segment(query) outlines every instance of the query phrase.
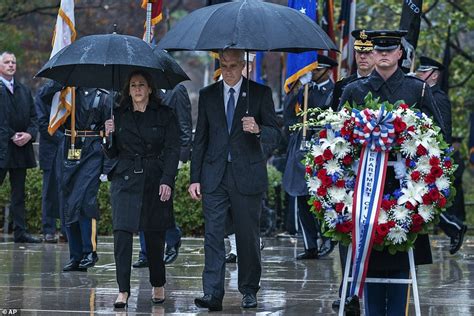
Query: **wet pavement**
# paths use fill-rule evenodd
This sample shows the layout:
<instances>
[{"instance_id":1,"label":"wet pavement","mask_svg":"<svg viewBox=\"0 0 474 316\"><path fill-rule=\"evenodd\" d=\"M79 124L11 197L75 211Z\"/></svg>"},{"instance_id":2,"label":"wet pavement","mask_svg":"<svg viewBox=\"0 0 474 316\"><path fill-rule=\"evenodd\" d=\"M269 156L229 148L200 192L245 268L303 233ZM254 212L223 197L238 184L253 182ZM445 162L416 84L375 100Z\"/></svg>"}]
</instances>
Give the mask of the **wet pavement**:
<instances>
[{"instance_id":1,"label":"wet pavement","mask_svg":"<svg viewBox=\"0 0 474 316\"><path fill-rule=\"evenodd\" d=\"M60 272L68 260L68 244L14 244L10 236L0 237L0 306L2 314L14 313L24 315L84 315L88 314L115 315L162 315L166 314L185 315L207 314L207 310L199 309L193 303L194 298L201 295L201 274L203 267L203 239L184 238L177 261L167 267L166 302L161 306L153 306L147 269L132 269L132 291L127 312L114 310L113 303L118 292L115 277L115 267L113 257L113 241L111 237L99 237L98 250L100 261L87 272ZM244 310L240 308L241 295L237 288L237 264L228 264L226 274L226 293L223 304L224 311L212 315L256 314L261 315L327 315L336 313L331 307L332 302L337 296L341 273L337 248L329 257L318 260L294 261L295 255L302 251L302 241L292 238L282 239L266 238L262 255L263 265L261 289L258 295L258 309ZM417 268L422 315L474 315L474 238L468 237L459 253L453 256L448 253L449 239L443 236L432 237L434 264ZM134 247L134 260L138 255L139 245L136 237ZM414 307L411 303L409 315L414 315Z\"/></svg>"}]
</instances>

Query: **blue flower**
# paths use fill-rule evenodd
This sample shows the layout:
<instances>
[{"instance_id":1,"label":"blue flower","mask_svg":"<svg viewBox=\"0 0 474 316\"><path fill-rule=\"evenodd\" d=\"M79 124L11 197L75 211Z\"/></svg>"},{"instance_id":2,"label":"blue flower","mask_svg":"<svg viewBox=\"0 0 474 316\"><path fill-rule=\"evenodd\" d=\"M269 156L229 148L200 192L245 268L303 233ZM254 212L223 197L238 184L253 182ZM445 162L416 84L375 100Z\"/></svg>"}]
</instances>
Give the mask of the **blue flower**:
<instances>
[{"instance_id":1,"label":"blue flower","mask_svg":"<svg viewBox=\"0 0 474 316\"><path fill-rule=\"evenodd\" d=\"M416 112L416 116L419 118L422 118L422 113L420 112Z\"/></svg>"},{"instance_id":2,"label":"blue flower","mask_svg":"<svg viewBox=\"0 0 474 316\"><path fill-rule=\"evenodd\" d=\"M394 194L395 198L395 199L399 200L398 199L402 194L401 190L400 189L396 189L393 194Z\"/></svg>"},{"instance_id":3,"label":"blue flower","mask_svg":"<svg viewBox=\"0 0 474 316\"><path fill-rule=\"evenodd\" d=\"M410 168L415 168L416 166L416 165L415 161L411 160L413 161L410 161Z\"/></svg>"},{"instance_id":4,"label":"blue flower","mask_svg":"<svg viewBox=\"0 0 474 316\"><path fill-rule=\"evenodd\" d=\"M390 194L385 194L384 196L383 194L383 199L386 200L390 200Z\"/></svg>"},{"instance_id":5,"label":"blue flower","mask_svg":"<svg viewBox=\"0 0 474 316\"><path fill-rule=\"evenodd\" d=\"M445 197L449 197L450 195L450 189L448 188L449 189L445 189L441 191Z\"/></svg>"},{"instance_id":6,"label":"blue flower","mask_svg":"<svg viewBox=\"0 0 474 316\"><path fill-rule=\"evenodd\" d=\"M336 173L332 175L331 178L334 184L339 178L339 175Z\"/></svg>"},{"instance_id":7,"label":"blue flower","mask_svg":"<svg viewBox=\"0 0 474 316\"><path fill-rule=\"evenodd\" d=\"M335 135L336 137L340 137L341 135L340 131L335 131Z\"/></svg>"}]
</instances>

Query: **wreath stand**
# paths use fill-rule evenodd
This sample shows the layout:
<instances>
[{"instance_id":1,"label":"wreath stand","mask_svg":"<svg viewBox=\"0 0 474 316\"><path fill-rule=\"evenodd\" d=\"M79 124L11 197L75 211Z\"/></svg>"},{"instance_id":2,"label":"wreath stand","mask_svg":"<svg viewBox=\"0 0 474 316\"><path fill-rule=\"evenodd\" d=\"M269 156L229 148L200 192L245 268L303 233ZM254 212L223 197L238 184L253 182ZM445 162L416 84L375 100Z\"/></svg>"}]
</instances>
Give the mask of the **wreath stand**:
<instances>
[{"instance_id":1,"label":"wreath stand","mask_svg":"<svg viewBox=\"0 0 474 316\"><path fill-rule=\"evenodd\" d=\"M413 288L413 295L415 307L415 316L420 316L421 315L419 298L417 282L413 250L411 247L408 251L408 257L410 269L410 274L411 278L405 279L381 278L366 278L365 283L375 283L398 284L412 284ZM339 311L338 315L343 316L345 306L346 294L348 283L352 282L353 278L349 276L349 273L351 268L352 244L349 244L347 254L344 274L342 291L341 295Z\"/></svg>"}]
</instances>

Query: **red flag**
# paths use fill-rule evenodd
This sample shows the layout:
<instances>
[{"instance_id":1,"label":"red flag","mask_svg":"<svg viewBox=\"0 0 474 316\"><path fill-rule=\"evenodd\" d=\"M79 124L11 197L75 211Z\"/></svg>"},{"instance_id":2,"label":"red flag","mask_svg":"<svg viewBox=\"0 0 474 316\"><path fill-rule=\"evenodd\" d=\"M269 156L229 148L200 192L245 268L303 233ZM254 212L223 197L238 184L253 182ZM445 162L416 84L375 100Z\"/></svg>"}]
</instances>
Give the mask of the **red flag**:
<instances>
[{"instance_id":1,"label":"red flag","mask_svg":"<svg viewBox=\"0 0 474 316\"><path fill-rule=\"evenodd\" d=\"M350 35L352 31L355 27L355 12L356 8L355 4L355 0L341 0L341 9L340 16L338 22L338 28L341 33L342 37L341 41L343 45L340 45L341 53L341 59L338 68L340 69L339 73L339 77L345 77L350 74L353 58L353 51L352 38Z\"/></svg>"},{"instance_id":2,"label":"red flag","mask_svg":"<svg viewBox=\"0 0 474 316\"><path fill-rule=\"evenodd\" d=\"M142 2L141 7L146 10L147 8L147 4L150 3L152 4L151 17L151 37L149 38L153 38L153 27L162 20L162 8L163 0L142 0ZM145 21L144 29L145 28L144 37L144 39L147 32L147 26Z\"/></svg>"}]
</instances>

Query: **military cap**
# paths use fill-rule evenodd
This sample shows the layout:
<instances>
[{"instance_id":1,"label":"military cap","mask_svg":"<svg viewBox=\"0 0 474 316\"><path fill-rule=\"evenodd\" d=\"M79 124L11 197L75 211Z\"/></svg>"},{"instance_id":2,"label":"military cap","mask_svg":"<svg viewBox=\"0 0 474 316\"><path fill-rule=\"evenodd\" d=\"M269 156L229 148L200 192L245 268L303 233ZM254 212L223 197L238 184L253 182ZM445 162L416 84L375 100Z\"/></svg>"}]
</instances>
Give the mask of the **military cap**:
<instances>
[{"instance_id":1,"label":"military cap","mask_svg":"<svg viewBox=\"0 0 474 316\"><path fill-rule=\"evenodd\" d=\"M366 33L366 31L362 29L352 30L351 35L355 38L354 45L354 50L357 52L371 52L373 49L373 44Z\"/></svg>"},{"instance_id":2,"label":"military cap","mask_svg":"<svg viewBox=\"0 0 474 316\"><path fill-rule=\"evenodd\" d=\"M401 43L401 38L407 35L408 31L404 30L374 30L372 31L366 31L366 33L369 37L373 44L375 50L392 50L397 48Z\"/></svg>"},{"instance_id":3,"label":"military cap","mask_svg":"<svg viewBox=\"0 0 474 316\"><path fill-rule=\"evenodd\" d=\"M337 66L338 64L335 60L324 55L320 54L318 54L318 67L316 68L331 68Z\"/></svg>"},{"instance_id":4,"label":"military cap","mask_svg":"<svg viewBox=\"0 0 474 316\"><path fill-rule=\"evenodd\" d=\"M424 72L433 70L437 70L441 71L445 68L442 64L435 60L431 58L425 56L421 56L420 59L420 65L417 69L416 71L420 72Z\"/></svg>"}]
</instances>

